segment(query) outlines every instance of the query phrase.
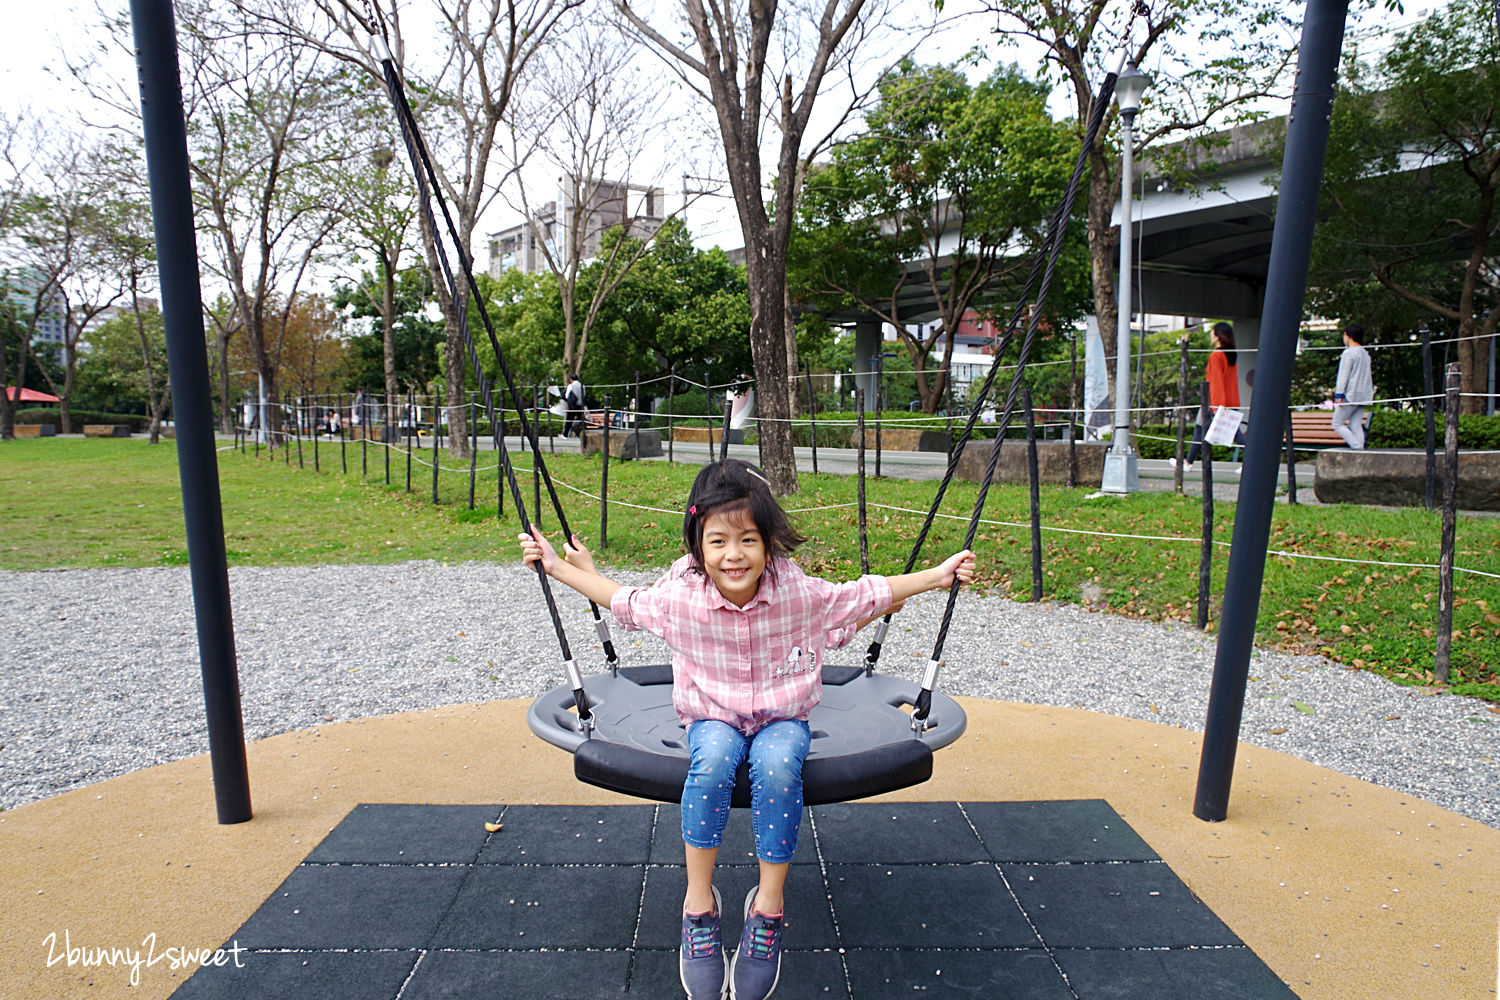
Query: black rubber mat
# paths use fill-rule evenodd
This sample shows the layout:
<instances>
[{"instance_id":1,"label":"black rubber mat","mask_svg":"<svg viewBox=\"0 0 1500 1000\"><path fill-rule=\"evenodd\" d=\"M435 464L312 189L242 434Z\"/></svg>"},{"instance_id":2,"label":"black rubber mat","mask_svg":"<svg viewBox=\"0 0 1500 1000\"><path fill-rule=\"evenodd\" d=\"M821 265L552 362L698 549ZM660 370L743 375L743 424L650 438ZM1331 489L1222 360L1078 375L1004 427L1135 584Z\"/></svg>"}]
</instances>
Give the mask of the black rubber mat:
<instances>
[{"instance_id":1,"label":"black rubber mat","mask_svg":"<svg viewBox=\"0 0 1500 1000\"><path fill-rule=\"evenodd\" d=\"M1035 1000L1268 999L1295 996L1103 800L1058 802L838 804L810 808L788 882L783 967L777 998L1002 997ZM317 997L321 1000L680 997L676 948L686 880L677 806L600 807L358 805L225 944L238 947L236 963L199 970L173 996L219 1000ZM726 943L737 941L742 900L757 878L748 818L737 811L727 831L716 880L724 897Z\"/></svg>"}]
</instances>

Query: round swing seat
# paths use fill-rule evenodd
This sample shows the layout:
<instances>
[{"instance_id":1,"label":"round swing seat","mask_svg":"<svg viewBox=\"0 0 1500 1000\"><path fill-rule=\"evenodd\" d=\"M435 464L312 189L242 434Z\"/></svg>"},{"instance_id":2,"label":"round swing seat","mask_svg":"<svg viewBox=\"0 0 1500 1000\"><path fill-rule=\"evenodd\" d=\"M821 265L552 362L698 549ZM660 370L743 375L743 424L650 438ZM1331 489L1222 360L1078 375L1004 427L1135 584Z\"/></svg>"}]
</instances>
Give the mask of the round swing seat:
<instances>
[{"instance_id":1,"label":"round swing seat","mask_svg":"<svg viewBox=\"0 0 1500 1000\"><path fill-rule=\"evenodd\" d=\"M958 740L967 725L965 712L952 698L934 692L926 730L920 737L913 733L909 711L919 692L918 684L882 674L867 674L862 667L824 666L822 699L809 716L813 744L803 770L805 804L811 805L848 801L917 785L931 777L933 752ZM575 776L585 783L634 796L667 803L679 803L689 764L686 734L673 709L671 666L665 664L620 668L617 675L601 674L584 678L594 722L591 733L580 725L572 690L565 684L535 699L527 714L528 727L541 739L573 754ZM748 766L741 764L732 798L734 807L750 806Z\"/></svg>"}]
</instances>

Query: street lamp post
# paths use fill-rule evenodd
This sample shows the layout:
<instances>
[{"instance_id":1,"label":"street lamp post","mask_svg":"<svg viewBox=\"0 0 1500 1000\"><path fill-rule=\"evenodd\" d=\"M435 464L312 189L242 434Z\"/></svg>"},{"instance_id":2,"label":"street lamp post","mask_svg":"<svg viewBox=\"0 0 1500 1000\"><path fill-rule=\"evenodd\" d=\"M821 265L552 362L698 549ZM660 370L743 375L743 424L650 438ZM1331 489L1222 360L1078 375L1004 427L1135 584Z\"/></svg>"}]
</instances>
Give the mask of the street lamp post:
<instances>
[{"instance_id":1,"label":"street lamp post","mask_svg":"<svg viewBox=\"0 0 1500 1000\"><path fill-rule=\"evenodd\" d=\"M1121 211L1116 377L1114 430L1111 448L1106 456L1101 487L1104 492L1125 493L1138 491L1138 457L1130 443L1130 355L1132 296L1131 272L1132 260L1132 213L1133 123L1150 80L1132 62L1128 62L1116 82L1115 97L1121 114L1122 126Z\"/></svg>"}]
</instances>

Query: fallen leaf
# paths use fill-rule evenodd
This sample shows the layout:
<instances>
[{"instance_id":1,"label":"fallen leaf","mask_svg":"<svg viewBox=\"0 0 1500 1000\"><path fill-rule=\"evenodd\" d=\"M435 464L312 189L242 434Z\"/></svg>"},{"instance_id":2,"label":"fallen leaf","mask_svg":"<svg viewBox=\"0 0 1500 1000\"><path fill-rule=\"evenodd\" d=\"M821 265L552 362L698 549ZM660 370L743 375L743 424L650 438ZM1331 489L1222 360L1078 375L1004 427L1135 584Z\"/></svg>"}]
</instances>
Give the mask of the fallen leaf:
<instances>
[{"instance_id":1,"label":"fallen leaf","mask_svg":"<svg viewBox=\"0 0 1500 1000\"><path fill-rule=\"evenodd\" d=\"M1280 726L1269 729L1268 733L1272 735L1279 735L1288 732L1287 727L1281 726Z\"/></svg>"},{"instance_id":2,"label":"fallen leaf","mask_svg":"<svg viewBox=\"0 0 1500 1000\"><path fill-rule=\"evenodd\" d=\"M487 821L484 825L486 830L491 833L498 832L503 829L503 824Z\"/></svg>"},{"instance_id":3,"label":"fallen leaf","mask_svg":"<svg viewBox=\"0 0 1500 1000\"><path fill-rule=\"evenodd\" d=\"M1306 715L1311 715L1315 713L1315 709L1311 706L1301 701L1294 701L1293 705L1299 713Z\"/></svg>"}]
</instances>

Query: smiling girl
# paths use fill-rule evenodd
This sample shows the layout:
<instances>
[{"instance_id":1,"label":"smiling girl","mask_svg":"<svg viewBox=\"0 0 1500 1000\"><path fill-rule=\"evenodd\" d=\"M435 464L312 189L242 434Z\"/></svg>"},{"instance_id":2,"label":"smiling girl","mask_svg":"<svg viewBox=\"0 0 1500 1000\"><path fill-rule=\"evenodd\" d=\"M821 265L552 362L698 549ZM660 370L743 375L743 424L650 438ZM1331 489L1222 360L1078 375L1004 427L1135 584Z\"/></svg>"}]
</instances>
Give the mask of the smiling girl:
<instances>
[{"instance_id":1,"label":"smiling girl","mask_svg":"<svg viewBox=\"0 0 1500 1000\"><path fill-rule=\"evenodd\" d=\"M974 556L965 549L926 571L896 576L868 576L842 584L807 576L788 558L805 539L791 524L759 469L741 460L726 460L703 467L693 485L682 528L687 553L651 587L625 587L600 575L576 535L560 559L539 532L520 536L524 561L610 609L622 628L645 630L663 639L672 651L674 707L687 733L691 764L681 800L687 875L679 959L680 977L691 1000L724 997L732 985L734 1000L764 1000L779 980L784 886L798 839L803 808L802 767L811 745L808 715L820 699L824 650L848 641L856 628L912 595L973 580ZM744 927L731 969L725 957L720 924L720 895L712 878L729 811L736 770L748 758L759 881L746 897Z\"/></svg>"}]
</instances>

